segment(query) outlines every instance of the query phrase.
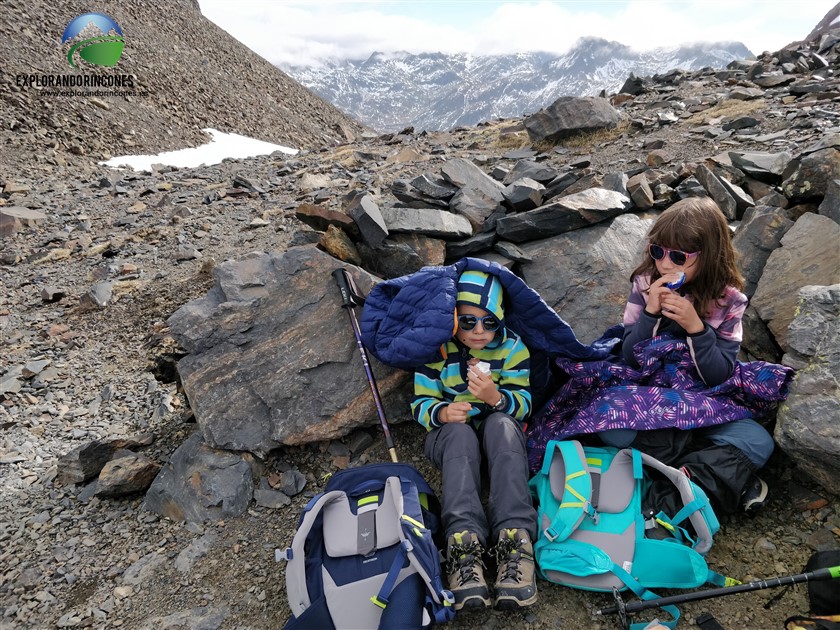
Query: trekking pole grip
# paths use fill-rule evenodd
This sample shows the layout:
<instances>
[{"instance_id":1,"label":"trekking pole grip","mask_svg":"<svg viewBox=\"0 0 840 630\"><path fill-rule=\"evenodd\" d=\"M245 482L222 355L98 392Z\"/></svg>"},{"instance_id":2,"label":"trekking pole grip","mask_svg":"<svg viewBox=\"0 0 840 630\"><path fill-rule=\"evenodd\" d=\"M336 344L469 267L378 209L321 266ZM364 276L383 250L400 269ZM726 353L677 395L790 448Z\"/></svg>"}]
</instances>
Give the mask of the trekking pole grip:
<instances>
[{"instance_id":1,"label":"trekking pole grip","mask_svg":"<svg viewBox=\"0 0 840 630\"><path fill-rule=\"evenodd\" d=\"M350 285L351 280L345 268L337 268L331 273L340 290L342 298L342 308L351 308L356 306L354 295Z\"/></svg>"}]
</instances>

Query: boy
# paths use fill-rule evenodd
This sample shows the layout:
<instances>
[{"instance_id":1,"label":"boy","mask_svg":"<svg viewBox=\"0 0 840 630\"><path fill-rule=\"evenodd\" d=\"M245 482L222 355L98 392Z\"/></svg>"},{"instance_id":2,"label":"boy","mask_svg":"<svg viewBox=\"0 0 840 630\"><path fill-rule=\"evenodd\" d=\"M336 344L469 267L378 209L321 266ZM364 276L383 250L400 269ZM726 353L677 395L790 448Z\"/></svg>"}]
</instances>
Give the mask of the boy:
<instances>
[{"instance_id":1,"label":"boy","mask_svg":"<svg viewBox=\"0 0 840 630\"><path fill-rule=\"evenodd\" d=\"M481 271L464 271L458 279L456 304L457 320L455 336L445 344L443 360L420 367L415 371L415 395L411 405L414 418L429 431L425 443L425 454L442 472L442 517L447 539L447 570L450 588L455 598L455 610L495 605L497 609L514 609L535 603L537 596L532 540L536 533L536 515L528 489L528 468L522 424L530 413L529 352L518 336L504 327L503 290L497 277ZM493 551L498 563L494 603L491 599L483 573L482 553L490 540L498 541ZM480 480L482 456L489 475L488 520L480 501Z\"/></svg>"}]
</instances>

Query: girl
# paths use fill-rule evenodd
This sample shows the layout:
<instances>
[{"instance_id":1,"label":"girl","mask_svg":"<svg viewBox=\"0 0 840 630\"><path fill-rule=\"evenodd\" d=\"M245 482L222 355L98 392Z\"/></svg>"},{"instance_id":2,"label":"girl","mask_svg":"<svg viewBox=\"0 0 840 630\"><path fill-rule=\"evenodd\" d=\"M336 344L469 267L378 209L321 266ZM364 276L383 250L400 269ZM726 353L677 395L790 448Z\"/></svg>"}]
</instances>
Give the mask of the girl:
<instances>
[{"instance_id":1,"label":"girl","mask_svg":"<svg viewBox=\"0 0 840 630\"><path fill-rule=\"evenodd\" d=\"M742 319L748 300L742 292L744 281L737 268L728 224L719 207L710 198L688 198L675 203L661 214L651 229L645 259L631 274L632 288L625 310L622 351L625 361L632 366L639 367L633 352L636 343L666 332L685 340L698 375L711 388L731 377L742 338ZM742 506L748 513L757 510L767 497L767 485L754 474L767 462L774 448L773 439L763 427L751 418L688 431L669 429L642 431L619 429L601 432L601 439L609 445L621 447L631 445L672 465L684 466L694 481L703 487L721 511L732 513Z\"/></svg>"}]
</instances>

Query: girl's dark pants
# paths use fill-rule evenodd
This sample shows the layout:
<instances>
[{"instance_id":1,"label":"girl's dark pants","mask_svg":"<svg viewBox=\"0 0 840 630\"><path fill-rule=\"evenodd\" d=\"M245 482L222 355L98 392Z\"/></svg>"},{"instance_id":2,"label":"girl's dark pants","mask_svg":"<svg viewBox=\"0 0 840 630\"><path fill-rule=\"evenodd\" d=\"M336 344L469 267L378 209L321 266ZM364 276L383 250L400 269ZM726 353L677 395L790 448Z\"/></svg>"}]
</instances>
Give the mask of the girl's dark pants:
<instances>
[{"instance_id":1,"label":"girl's dark pants","mask_svg":"<svg viewBox=\"0 0 840 630\"><path fill-rule=\"evenodd\" d=\"M528 489L529 470L527 462L525 436L519 423L508 415L496 412L484 419L477 430L469 424L449 422L427 434L424 451L427 457L442 473L442 518L447 538L456 532L469 531L475 533L485 549L489 543L494 544L501 529L521 528L529 532L533 541L536 535L536 514ZM488 517L481 502L481 483L482 459L485 464L489 479Z\"/></svg>"}]
</instances>

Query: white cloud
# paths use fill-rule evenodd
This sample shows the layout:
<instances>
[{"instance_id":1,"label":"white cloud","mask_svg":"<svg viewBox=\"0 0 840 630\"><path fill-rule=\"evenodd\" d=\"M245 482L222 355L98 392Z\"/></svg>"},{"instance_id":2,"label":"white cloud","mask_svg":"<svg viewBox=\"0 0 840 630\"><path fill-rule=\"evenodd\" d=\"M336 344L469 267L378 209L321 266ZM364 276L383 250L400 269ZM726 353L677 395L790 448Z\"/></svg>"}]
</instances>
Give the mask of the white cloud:
<instances>
[{"instance_id":1,"label":"white cloud","mask_svg":"<svg viewBox=\"0 0 840 630\"><path fill-rule=\"evenodd\" d=\"M702 41L741 41L756 54L769 50L774 51L807 35L833 5L833 0L800 0L794 4L784 0L722 0L684 1L646 0L614 1L448 2L290 2L263 0L199 0L203 14L271 62L306 65L324 59L364 59L374 52L468 52L478 54L495 54L532 51L565 52L582 36L595 36L625 44L638 50Z\"/></svg>"}]
</instances>

